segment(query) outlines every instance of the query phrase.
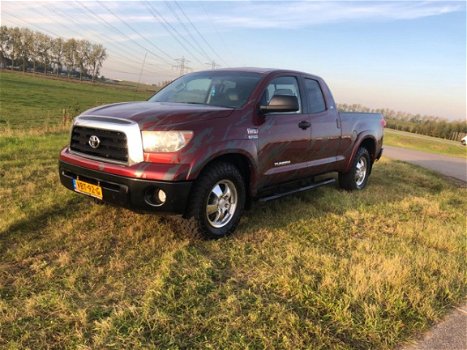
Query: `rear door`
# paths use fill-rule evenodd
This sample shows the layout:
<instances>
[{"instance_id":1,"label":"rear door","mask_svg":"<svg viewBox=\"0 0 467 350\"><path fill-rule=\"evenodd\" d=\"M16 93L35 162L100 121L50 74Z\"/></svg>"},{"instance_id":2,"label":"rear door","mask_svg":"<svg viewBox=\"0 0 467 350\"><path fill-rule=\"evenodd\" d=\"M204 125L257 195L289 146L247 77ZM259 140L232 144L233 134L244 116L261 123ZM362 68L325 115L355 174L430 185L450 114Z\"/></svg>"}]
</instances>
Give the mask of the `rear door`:
<instances>
[{"instance_id":1,"label":"rear door","mask_svg":"<svg viewBox=\"0 0 467 350\"><path fill-rule=\"evenodd\" d=\"M324 92L325 87L321 85L319 80L309 77L303 77L306 100L306 111L311 123L311 137L309 147L310 171L314 174L326 172L334 169L336 165L338 151L341 138L341 132L339 115L334 105L327 105Z\"/></svg>"},{"instance_id":2,"label":"rear door","mask_svg":"<svg viewBox=\"0 0 467 350\"><path fill-rule=\"evenodd\" d=\"M308 151L310 139L310 127L304 127L304 122L310 124L310 115L304 112L304 100L300 90L299 77L294 75L283 75L272 79L268 84L263 93L260 104L266 105L274 95L292 95L298 97L300 108L298 112L292 112L270 113L262 117L262 122L258 129L258 158L260 166L261 178L260 187L275 184L292 180L303 176L307 172Z\"/></svg>"}]
</instances>

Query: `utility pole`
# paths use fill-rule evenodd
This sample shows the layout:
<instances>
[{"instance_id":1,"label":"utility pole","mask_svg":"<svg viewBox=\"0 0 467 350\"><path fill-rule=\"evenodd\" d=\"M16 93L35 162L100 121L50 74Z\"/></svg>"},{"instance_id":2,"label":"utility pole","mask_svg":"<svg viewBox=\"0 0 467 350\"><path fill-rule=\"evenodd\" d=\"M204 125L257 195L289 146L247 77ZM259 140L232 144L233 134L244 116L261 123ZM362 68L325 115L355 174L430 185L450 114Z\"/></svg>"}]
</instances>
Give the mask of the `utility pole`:
<instances>
[{"instance_id":1,"label":"utility pole","mask_svg":"<svg viewBox=\"0 0 467 350\"><path fill-rule=\"evenodd\" d=\"M213 61L205 63L206 65L211 66L211 69L214 70L218 67L222 67L218 64L213 60Z\"/></svg>"},{"instance_id":2,"label":"utility pole","mask_svg":"<svg viewBox=\"0 0 467 350\"><path fill-rule=\"evenodd\" d=\"M139 84L140 86L142 75L144 68L145 63L147 55L147 51L146 51L142 64L139 76L138 83L136 86L136 90L135 91L139 90L138 89Z\"/></svg>"},{"instance_id":3,"label":"utility pole","mask_svg":"<svg viewBox=\"0 0 467 350\"><path fill-rule=\"evenodd\" d=\"M192 68L187 66L186 64L190 62L189 60L182 56L182 57L174 60L179 63L178 65L174 65L173 68L178 69L179 69L179 72L180 76L184 75L186 71L188 71L192 69Z\"/></svg>"}]
</instances>

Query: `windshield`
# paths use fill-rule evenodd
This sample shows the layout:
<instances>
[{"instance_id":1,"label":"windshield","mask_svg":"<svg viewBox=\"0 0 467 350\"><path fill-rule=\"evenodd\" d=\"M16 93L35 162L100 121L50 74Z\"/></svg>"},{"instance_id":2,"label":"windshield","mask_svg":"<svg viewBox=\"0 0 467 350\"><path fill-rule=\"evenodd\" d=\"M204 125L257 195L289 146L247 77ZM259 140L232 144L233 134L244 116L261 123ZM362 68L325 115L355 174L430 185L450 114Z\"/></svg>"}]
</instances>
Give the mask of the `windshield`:
<instances>
[{"instance_id":1,"label":"windshield","mask_svg":"<svg viewBox=\"0 0 467 350\"><path fill-rule=\"evenodd\" d=\"M168 102L179 103L200 104L232 108L238 108L244 105L261 77L260 74L243 72L203 72L197 73L189 74L178 79L171 83L148 100L152 102Z\"/></svg>"}]
</instances>

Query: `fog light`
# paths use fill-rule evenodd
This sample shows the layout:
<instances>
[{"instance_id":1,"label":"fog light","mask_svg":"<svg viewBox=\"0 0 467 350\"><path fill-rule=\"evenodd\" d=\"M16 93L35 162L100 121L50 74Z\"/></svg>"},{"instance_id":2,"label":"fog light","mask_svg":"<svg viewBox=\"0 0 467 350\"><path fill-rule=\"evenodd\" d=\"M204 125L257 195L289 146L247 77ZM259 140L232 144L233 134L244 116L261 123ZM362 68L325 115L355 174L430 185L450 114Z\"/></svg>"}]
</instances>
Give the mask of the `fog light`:
<instances>
[{"instance_id":1,"label":"fog light","mask_svg":"<svg viewBox=\"0 0 467 350\"><path fill-rule=\"evenodd\" d=\"M166 199L166 194L163 190L159 189L157 193L157 197L158 199L161 204L165 203Z\"/></svg>"},{"instance_id":2,"label":"fog light","mask_svg":"<svg viewBox=\"0 0 467 350\"><path fill-rule=\"evenodd\" d=\"M146 189L144 198L146 203L152 206L156 206L156 207L164 205L166 201L167 197L166 192L161 189L156 187L152 187L147 189Z\"/></svg>"}]
</instances>

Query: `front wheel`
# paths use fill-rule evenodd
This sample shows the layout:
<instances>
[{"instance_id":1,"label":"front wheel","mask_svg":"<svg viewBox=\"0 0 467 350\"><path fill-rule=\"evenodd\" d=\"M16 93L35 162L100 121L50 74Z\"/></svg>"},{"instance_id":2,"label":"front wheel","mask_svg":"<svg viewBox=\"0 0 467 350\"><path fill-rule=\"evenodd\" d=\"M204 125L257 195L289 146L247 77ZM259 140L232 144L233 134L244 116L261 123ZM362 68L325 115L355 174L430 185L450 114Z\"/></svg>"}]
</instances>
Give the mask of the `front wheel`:
<instances>
[{"instance_id":1,"label":"front wheel","mask_svg":"<svg viewBox=\"0 0 467 350\"><path fill-rule=\"evenodd\" d=\"M221 238L233 232L238 224L245 204L246 191L243 177L237 168L233 165L229 163L215 163L204 170L197 181L191 195L186 217L193 217L196 226L196 230L203 234L206 238Z\"/></svg>"},{"instance_id":2,"label":"front wheel","mask_svg":"<svg viewBox=\"0 0 467 350\"><path fill-rule=\"evenodd\" d=\"M370 172L371 168L370 156L366 148L360 148L357 152L353 160L352 166L350 170L346 173L339 173L339 184L341 188L348 190L361 190L366 186Z\"/></svg>"}]
</instances>

